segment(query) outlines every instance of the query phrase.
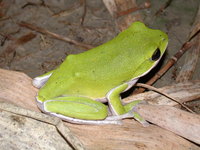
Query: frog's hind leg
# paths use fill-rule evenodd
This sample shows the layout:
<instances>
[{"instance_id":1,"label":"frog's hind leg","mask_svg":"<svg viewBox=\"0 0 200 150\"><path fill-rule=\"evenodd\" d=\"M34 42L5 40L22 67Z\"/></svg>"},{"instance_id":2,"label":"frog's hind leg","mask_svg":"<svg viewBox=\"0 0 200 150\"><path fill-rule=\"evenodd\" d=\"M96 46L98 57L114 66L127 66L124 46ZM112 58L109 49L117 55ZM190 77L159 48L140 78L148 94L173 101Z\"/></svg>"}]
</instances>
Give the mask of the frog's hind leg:
<instances>
[{"instance_id":1,"label":"frog's hind leg","mask_svg":"<svg viewBox=\"0 0 200 150\"><path fill-rule=\"evenodd\" d=\"M64 97L58 97L51 100L48 100L44 102L42 108L41 108L45 113L61 118L61 119L72 123L81 124L120 124L120 121L112 120L113 119L107 120L106 118L108 114L108 110L107 106L100 102L95 101L89 98L84 97L66 96Z\"/></svg>"},{"instance_id":2,"label":"frog's hind leg","mask_svg":"<svg viewBox=\"0 0 200 150\"><path fill-rule=\"evenodd\" d=\"M128 83L124 83L111 90L107 95L108 101L108 103L110 107L110 109L113 115L116 115L116 119L118 119L118 115L120 117L124 114L129 114L127 118L131 118L130 117L134 118L138 121L144 126L148 126L148 122L145 121L138 113L134 111L134 107L140 103L142 102L140 100L136 101L134 101L126 105L123 105L121 101L120 93L127 90L130 86Z\"/></svg>"},{"instance_id":3,"label":"frog's hind leg","mask_svg":"<svg viewBox=\"0 0 200 150\"><path fill-rule=\"evenodd\" d=\"M40 88L44 85L52 74L54 70L51 71L46 73L33 79L33 81L32 82L35 87Z\"/></svg>"}]
</instances>

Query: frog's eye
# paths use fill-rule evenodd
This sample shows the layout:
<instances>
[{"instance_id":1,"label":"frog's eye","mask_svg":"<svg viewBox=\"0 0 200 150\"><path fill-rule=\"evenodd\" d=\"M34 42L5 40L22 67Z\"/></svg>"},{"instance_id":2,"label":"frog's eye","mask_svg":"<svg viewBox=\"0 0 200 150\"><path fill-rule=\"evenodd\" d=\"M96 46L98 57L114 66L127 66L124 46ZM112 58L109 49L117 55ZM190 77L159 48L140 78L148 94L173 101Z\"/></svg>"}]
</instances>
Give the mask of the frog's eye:
<instances>
[{"instance_id":1,"label":"frog's eye","mask_svg":"<svg viewBox=\"0 0 200 150\"><path fill-rule=\"evenodd\" d=\"M159 59L161 55L160 49L158 47L154 52L151 58L152 61L155 61Z\"/></svg>"}]
</instances>

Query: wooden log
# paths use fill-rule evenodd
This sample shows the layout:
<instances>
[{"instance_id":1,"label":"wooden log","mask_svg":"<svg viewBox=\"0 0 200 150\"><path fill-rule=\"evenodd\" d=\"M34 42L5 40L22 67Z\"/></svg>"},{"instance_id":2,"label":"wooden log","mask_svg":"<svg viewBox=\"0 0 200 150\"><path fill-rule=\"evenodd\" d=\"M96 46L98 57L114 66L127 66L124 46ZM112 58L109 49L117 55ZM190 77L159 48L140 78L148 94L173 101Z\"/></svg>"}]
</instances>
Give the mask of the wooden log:
<instances>
[{"instance_id":1,"label":"wooden log","mask_svg":"<svg viewBox=\"0 0 200 150\"><path fill-rule=\"evenodd\" d=\"M200 148L196 145L181 137L171 132L159 127L154 125L150 125L150 127L145 128L135 121L131 119L124 120L122 125L104 125L100 126L96 125L80 125L65 123L69 128L79 139L87 148L92 150L95 149L99 150L104 149L134 149L138 150L145 149L169 149L186 150L190 149L199 150ZM36 94L38 90L32 87L31 83L32 79L22 73L11 71L4 70L0 69L1 80L0 83L0 92L0 97L4 99L7 102L11 102L19 106L29 109L33 110L38 111L37 107L36 107L34 99Z\"/></svg>"},{"instance_id":2,"label":"wooden log","mask_svg":"<svg viewBox=\"0 0 200 150\"><path fill-rule=\"evenodd\" d=\"M137 5L135 0L103 0L104 3L106 7L111 15L115 20L115 22L120 31L122 31L129 27L132 22L140 20L141 22L142 20L140 13L135 11L146 8L145 6L141 6L141 7ZM132 13L133 12L135 13Z\"/></svg>"},{"instance_id":3,"label":"wooden log","mask_svg":"<svg viewBox=\"0 0 200 150\"><path fill-rule=\"evenodd\" d=\"M122 125L105 125L101 126L87 125L79 125L67 124L71 131L75 133L76 135L88 149L93 150L93 149L97 150L112 149L119 149L128 150L132 149L137 150L159 150L163 149L168 150L172 149L179 150L185 150L189 148L200 149L200 148L193 145L193 144L188 141L188 143L182 138L179 136L175 135L175 134L164 129L154 125L150 125L150 126L146 128L141 126L141 125L133 120L124 120Z\"/></svg>"},{"instance_id":4,"label":"wooden log","mask_svg":"<svg viewBox=\"0 0 200 150\"><path fill-rule=\"evenodd\" d=\"M200 33L199 35L200 27L200 5L194 22L192 27L191 32L189 36L189 40L193 41L194 43L192 47L187 53L185 60L178 75L176 79L176 82L181 82L191 80L195 71L197 70L197 65L199 61L200 49Z\"/></svg>"},{"instance_id":5,"label":"wooden log","mask_svg":"<svg viewBox=\"0 0 200 150\"><path fill-rule=\"evenodd\" d=\"M39 113L39 109L37 107L36 102L34 97L35 97L38 90L32 86L32 82L31 80L26 74L14 71L10 71L2 69L0 69L0 99L14 104L31 110L38 111Z\"/></svg>"},{"instance_id":6,"label":"wooden log","mask_svg":"<svg viewBox=\"0 0 200 150\"><path fill-rule=\"evenodd\" d=\"M164 86L166 87L159 88L159 91L166 93L172 97L176 99L180 102L183 103L193 100L199 99L200 97L200 80L196 80L194 81L190 81L179 83L175 83L169 86ZM147 92L138 94L132 95L124 99L123 100L124 103L128 103L135 100L144 100L151 104L157 105L161 105L176 106L177 104L177 103L166 97L158 93L153 91L151 91Z\"/></svg>"},{"instance_id":7,"label":"wooden log","mask_svg":"<svg viewBox=\"0 0 200 150\"><path fill-rule=\"evenodd\" d=\"M14 105L9 103L4 102L0 102L0 136L0 145L1 149L27 149L27 148L47 150L51 149L68 150L86 150L85 148L78 138L75 136L73 134L61 119L47 115L42 113L29 110Z\"/></svg>"},{"instance_id":8,"label":"wooden log","mask_svg":"<svg viewBox=\"0 0 200 150\"><path fill-rule=\"evenodd\" d=\"M138 112L147 120L161 127L169 130L173 132L199 144L200 144L200 115L190 113L173 107L167 106L166 106L146 105L142 104L137 106L137 112Z\"/></svg>"}]
</instances>

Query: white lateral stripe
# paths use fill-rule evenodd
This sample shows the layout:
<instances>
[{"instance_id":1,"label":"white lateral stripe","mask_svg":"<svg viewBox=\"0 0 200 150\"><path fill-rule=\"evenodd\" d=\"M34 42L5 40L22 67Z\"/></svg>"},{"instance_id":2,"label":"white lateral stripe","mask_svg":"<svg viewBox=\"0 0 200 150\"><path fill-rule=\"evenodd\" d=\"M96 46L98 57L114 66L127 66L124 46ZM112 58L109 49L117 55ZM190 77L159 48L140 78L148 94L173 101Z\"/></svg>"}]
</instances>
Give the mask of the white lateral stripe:
<instances>
[{"instance_id":1,"label":"white lateral stripe","mask_svg":"<svg viewBox=\"0 0 200 150\"><path fill-rule=\"evenodd\" d=\"M88 120L78 119L70 117L65 116L60 114L50 112L46 112L46 113L52 115L50 116L54 116L60 118L65 121L78 124L95 124L93 125L97 124L99 125L108 124L121 124L121 121L119 120L105 120L107 119L103 120Z\"/></svg>"}]
</instances>

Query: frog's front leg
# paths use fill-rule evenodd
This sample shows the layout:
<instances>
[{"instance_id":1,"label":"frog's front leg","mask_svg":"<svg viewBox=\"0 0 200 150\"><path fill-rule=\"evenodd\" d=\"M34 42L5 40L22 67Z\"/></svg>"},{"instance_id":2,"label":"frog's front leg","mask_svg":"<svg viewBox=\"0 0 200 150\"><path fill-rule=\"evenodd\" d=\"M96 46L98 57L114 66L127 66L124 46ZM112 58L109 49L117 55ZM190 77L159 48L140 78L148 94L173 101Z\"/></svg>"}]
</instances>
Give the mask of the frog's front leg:
<instances>
[{"instance_id":1,"label":"frog's front leg","mask_svg":"<svg viewBox=\"0 0 200 150\"><path fill-rule=\"evenodd\" d=\"M123 105L121 101L120 93L121 93L127 89L128 87L129 89L129 85L128 83L124 83L124 84L118 86L110 91L107 95L108 102L112 113L114 114L112 115L117 115L116 118L117 119L118 119L118 115L120 116L124 114L129 114L129 117L126 118L130 118L130 114L132 114L132 117L136 119L138 121L144 126L148 126L150 124L144 120L138 113L134 111L134 107L138 104L142 102L143 101L139 101L141 100L134 101L126 105Z\"/></svg>"},{"instance_id":2,"label":"frog's front leg","mask_svg":"<svg viewBox=\"0 0 200 150\"><path fill-rule=\"evenodd\" d=\"M40 101L39 97L37 98L39 103L38 105L44 112L49 114L60 118L63 120L74 123L83 124L118 124L122 123L118 120L112 119L108 117L109 118L107 121L106 117L108 116L108 107L100 102L96 101L85 97L65 96L64 97L60 97L54 98L50 100L46 100L43 102Z\"/></svg>"},{"instance_id":3,"label":"frog's front leg","mask_svg":"<svg viewBox=\"0 0 200 150\"><path fill-rule=\"evenodd\" d=\"M52 74L54 70L51 71L46 73L33 79L33 85L38 88L41 88L47 81Z\"/></svg>"}]
</instances>

